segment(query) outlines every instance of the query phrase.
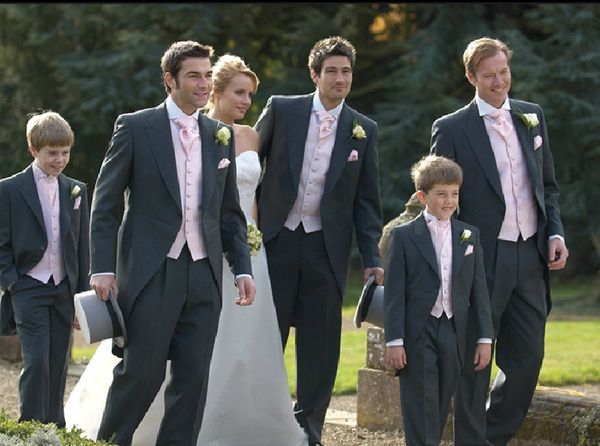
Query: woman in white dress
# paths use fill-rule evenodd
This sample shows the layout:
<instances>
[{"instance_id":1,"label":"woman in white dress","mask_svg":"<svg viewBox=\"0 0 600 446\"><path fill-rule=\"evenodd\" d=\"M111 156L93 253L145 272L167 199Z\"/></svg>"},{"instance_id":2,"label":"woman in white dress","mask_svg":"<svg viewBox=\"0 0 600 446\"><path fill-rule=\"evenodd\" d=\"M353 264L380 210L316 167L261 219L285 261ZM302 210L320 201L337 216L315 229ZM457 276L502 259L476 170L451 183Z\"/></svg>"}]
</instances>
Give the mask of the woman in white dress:
<instances>
[{"instance_id":1,"label":"woman in white dress","mask_svg":"<svg viewBox=\"0 0 600 446\"><path fill-rule=\"evenodd\" d=\"M304 446L308 445L307 436L295 420L285 367L263 244L251 257L257 291L253 306L239 306L235 300L237 293L232 275L225 261L223 281L223 303L210 370L207 398L197 446ZM241 206L249 224L255 225L255 193L262 172L258 156L258 134L252 127L233 123L245 116L260 81L239 56L223 55L213 67L213 87L208 115L233 127L235 137L237 182ZM64 407L67 427L79 426L89 438L95 439L102 416L106 397L112 378L112 369L120 359L111 354L111 340L102 341ZM135 433L133 440L133 446L147 446L154 444L164 409L164 392L165 382Z\"/></svg>"}]
</instances>

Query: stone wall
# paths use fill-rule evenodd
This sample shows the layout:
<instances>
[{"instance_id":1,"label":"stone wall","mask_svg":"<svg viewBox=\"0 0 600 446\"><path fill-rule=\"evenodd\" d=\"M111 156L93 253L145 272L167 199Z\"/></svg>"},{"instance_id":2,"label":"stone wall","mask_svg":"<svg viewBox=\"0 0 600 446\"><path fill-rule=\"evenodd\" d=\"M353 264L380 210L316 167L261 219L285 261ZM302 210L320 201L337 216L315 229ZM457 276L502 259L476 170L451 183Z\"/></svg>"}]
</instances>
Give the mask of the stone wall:
<instances>
[{"instance_id":1,"label":"stone wall","mask_svg":"<svg viewBox=\"0 0 600 446\"><path fill-rule=\"evenodd\" d=\"M517 435L508 445L513 446L587 446L600 445L600 397L590 396L576 391L538 386L527 417ZM376 327L372 327L367 329L367 345L366 366L358 371L357 398L357 424L361 427L378 430L403 430L398 377L385 364L385 346L383 329ZM452 440L452 415L450 414L443 438L447 440Z\"/></svg>"},{"instance_id":2,"label":"stone wall","mask_svg":"<svg viewBox=\"0 0 600 446\"><path fill-rule=\"evenodd\" d=\"M19 339L17 335L11 336L0 336L0 359L3 359L11 361L21 361L21 347Z\"/></svg>"}]
</instances>

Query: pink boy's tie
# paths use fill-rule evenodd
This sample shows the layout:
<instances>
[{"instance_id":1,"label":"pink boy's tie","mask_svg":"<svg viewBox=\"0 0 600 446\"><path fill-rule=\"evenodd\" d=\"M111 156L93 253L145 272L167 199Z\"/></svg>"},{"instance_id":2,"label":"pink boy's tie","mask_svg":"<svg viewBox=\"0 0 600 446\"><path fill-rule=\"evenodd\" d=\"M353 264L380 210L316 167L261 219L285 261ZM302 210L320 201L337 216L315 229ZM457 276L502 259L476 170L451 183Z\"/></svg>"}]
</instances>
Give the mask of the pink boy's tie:
<instances>
[{"instance_id":1,"label":"pink boy's tie","mask_svg":"<svg viewBox=\"0 0 600 446\"><path fill-rule=\"evenodd\" d=\"M180 129L179 133L183 148L187 155L189 155L195 141L199 135L198 130L194 128L193 123L194 125L195 118L191 116L185 115L180 117L175 120Z\"/></svg>"},{"instance_id":2,"label":"pink boy's tie","mask_svg":"<svg viewBox=\"0 0 600 446\"><path fill-rule=\"evenodd\" d=\"M437 236L441 236L450 226L450 220L446 220L444 221L432 218L427 222L429 226L433 229L436 235Z\"/></svg>"},{"instance_id":3,"label":"pink boy's tie","mask_svg":"<svg viewBox=\"0 0 600 446\"><path fill-rule=\"evenodd\" d=\"M56 177L48 176L44 178L44 181L46 189L49 199L49 201L52 207L54 206L56 199L58 187L58 182Z\"/></svg>"},{"instance_id":4,"label":"pink boy's tie","mask_svg":"<svg viewBox=\"0 0 600 446\"><path fill-rule=\"evenodd\" d=\"M318 120L319 128L319 140L327 136L331 133L331 128L336 119L333 115L328 112L323 110L324 111L317 111Z\"/></svg>"}]
</instances>

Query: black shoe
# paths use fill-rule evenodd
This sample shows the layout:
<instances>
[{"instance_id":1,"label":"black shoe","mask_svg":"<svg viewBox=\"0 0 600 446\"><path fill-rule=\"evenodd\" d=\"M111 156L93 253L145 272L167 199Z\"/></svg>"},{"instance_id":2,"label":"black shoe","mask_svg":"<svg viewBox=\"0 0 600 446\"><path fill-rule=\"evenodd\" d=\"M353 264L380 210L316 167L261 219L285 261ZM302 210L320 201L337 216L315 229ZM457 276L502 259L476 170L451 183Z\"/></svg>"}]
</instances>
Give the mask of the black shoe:
<instances>
[{"instance_id":1,"label":"black shoe","mask_svg":"<svg viewBox=\"0 0 600 446\"><path fill-rule=\"evenodd\" d=\"M318 442L309 441L309 446L325 446L322 443Z\"/></svg>"}]
</instances>

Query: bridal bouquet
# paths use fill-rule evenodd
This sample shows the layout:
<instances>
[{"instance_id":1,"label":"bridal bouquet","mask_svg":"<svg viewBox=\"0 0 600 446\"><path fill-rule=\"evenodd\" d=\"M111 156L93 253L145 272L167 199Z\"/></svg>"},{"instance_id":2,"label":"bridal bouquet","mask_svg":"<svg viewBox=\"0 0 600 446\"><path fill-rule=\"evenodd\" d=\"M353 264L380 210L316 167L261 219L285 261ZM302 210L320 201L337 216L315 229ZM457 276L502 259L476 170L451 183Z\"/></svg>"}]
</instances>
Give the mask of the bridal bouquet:
<instances>
[{"instance_id":1,"label":"bridal bouquet","mask_svg":"<svg viewBox=\"0 0 600 446\"><path fill-rule=\"evenodd\" d=\"M247 242L250 249L250 254L253 256L259 253L262 243L262 233L257 227L257 226L251 223L247 223Z\"/></svg>"}]
</instances>

